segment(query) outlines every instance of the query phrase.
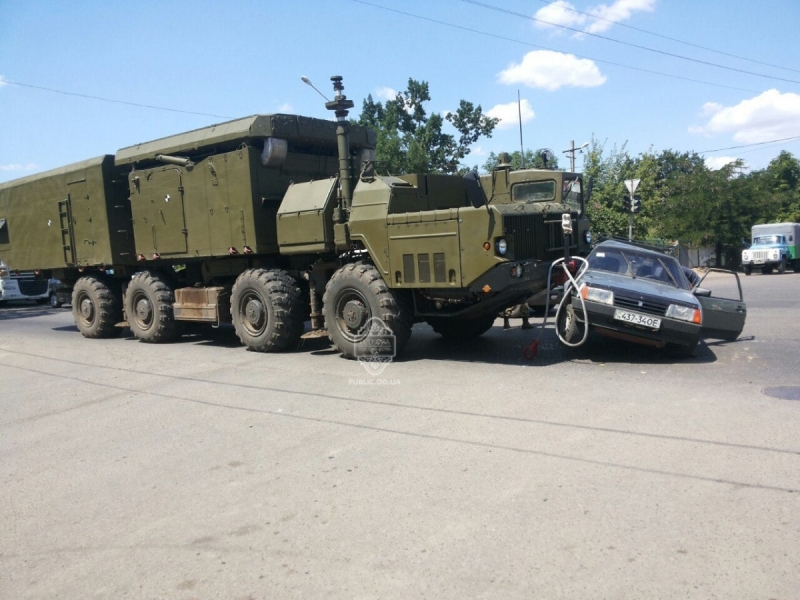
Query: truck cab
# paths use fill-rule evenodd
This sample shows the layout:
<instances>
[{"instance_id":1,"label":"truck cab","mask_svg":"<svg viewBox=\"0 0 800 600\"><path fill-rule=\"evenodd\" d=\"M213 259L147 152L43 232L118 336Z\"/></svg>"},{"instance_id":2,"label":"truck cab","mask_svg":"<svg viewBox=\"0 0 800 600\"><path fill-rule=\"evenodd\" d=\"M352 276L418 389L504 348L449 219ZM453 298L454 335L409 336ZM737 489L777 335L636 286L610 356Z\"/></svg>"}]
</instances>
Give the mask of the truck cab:
<instances>
[{"instance_id":1,"label":"truck cab","mask_svg":"<svg viewBox=\"0 0 800 600\"><path fill-rule=\"evenodd\" d=\"M742 252L742 265L746 275L751 275L753 269L760 268L763 274L770 274L775 269L781 274L785 273L787 266L791 266L796 272L800 266L800 261L797 254L798 244L797 238L800 233L800 224L794 223L780 223L776 224L755 225L752 230L752 243L750 247Z\"/></svg>"}]
</instances>

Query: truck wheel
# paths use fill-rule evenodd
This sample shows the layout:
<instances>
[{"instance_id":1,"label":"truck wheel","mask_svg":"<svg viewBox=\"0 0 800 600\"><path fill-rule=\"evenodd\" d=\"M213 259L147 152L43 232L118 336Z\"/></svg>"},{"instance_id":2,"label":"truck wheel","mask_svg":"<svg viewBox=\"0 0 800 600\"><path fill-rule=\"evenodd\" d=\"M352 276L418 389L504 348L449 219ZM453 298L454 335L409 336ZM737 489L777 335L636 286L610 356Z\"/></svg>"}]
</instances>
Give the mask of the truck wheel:
<instances>
[{"instance_id":1,"label":"truck wheel","mask_svg":"<svg viewBox=\"0 0 800 600\"><path fill-rule=\"evenodd\" d=\"M432 327L434 331L446 339L454 341L466 341L474 339L487 332L493 326L496 316L493 314L478 317L477 319L466 320L454 318L438 317L434 317L427 319L428 324Z\"/></svg>"},{"instance_id":2,"label":"truck wheel","mask_svg":"<svg viewBox=\"0 0 800 600\"><path fill-rule=\"evenodd\" d=\"M782 257L781 261L778 267L778 273L781 274L785 274L787 265L787 261L785 256L783 257Z\"/></svg>"},{"instance_id":3,"label":"truck wheel","mask_svg":"<svg viewBox=\"0 0 800 600\"><path fill-rule=\"evenodd\" d=\"M284 270L249 269L240 274L233 286L231 300L231 312L233 324L237 335L242 343L250 350L260 352L274 352L296 350L300 345L304 327L304 310L301 290L296 281Z\"/></svg>"},{"instance_id":4,"label":"truck wheel","mask_svg":"<svg viewBox=\"0 0 800 600\"><path fill-rule=\"evenodd\" d=\"M57 294L55 292L51 292L49 296L49 303L52 308L57 309L62 307L62 302L59 301L58 298Z\"/></svg>"},{"instance_id":5,"label":"truck wheel","mask_svg":"<svg viewBox=\"0 0 800 600\"><path fill-rule=\"evenodd\" d=\"M116 336L121 332L115 325L122 320L121 302L118 294L104 281L91 275L78 279L73 288L71 305L75 323L82 335L87 338L107 338Z\"/></svg>"},{"instance_id":6,"label":"truck wheel","mask_svg":"<svg viewBox=\"0 0 800 600\"><path fill-rule=\"evenodd\" d=\"M409 298L392 293L375 267L368 263L358 262L348 264L336 271L327 284L323 298L323 313L328 334L335 347L347 358L351 359L369 355L368 336L372 319L379 318L384 327L389 329L394 336L395 355L400 354L410 337L414 319L412 304Z\"/></svg>"},{"instance_id":7,"label":"truck wheel","mask_svg":"<svg viewBox=\"0 0 800 600\"><path fill-rule=\"evenodd\" d=\"M752 267L751 265L748 265L744 266L744 272L746 276L750 276L752 273Z\"/></svg>"},{"instance_id":8,"label":"truck wheel","mask_svg":"<svg viewBox=\"0 0 800 600\"><path fill-rule=\"evenodd\" d=\"M128 325L134 337L143 342L150 343L158 343L174 341L180 334L178 323L174 320L173 310L174 294L172 289L158 273L144 271L136 274L128 285L125 306Z\"/></svg>"}]
</instances>

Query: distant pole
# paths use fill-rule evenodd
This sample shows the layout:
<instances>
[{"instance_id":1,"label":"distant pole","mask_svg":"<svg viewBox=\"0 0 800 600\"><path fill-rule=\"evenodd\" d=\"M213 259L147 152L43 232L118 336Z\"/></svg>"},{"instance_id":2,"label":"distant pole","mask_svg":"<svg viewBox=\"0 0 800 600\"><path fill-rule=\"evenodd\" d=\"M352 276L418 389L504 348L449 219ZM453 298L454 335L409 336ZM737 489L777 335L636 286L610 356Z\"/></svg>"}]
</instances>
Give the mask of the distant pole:
<instances>
[{"instance_id":1,"label":"distant pole","mask_svg":"<svg viewBox=\"0 0 800 600\"><path fill-rule=\"evenodd\" d=\"M569 149L562 151L562 153L568 154L570 158L570 171L573 172L575 171L575 155L576 151L583 151L575 148L574 140L571 140Z\"/></svg>"},{"instance_id":2,"label":"distant pole","mask_svg":"<svg viewBox=\"0 0 800 600\"><path fill-rule=\"evenodd\" d=\"M525 169L525 160L523 140L522 126L521 107L521 101L519 89L518 90L518 104L519 126L520 136L521 158L521 168Z\"/></svg>"},{"instance_id":3,"label":"distant pole","mask_svg":"<svg viewBox=\"0 0 800 600\"><path fill-rule=\"evenodd\" d=\"M632 241L632 234L633 218L633 214L631 211L629 214L629 235L628 237L629 241Z\"/></svg>"}]
</instances>

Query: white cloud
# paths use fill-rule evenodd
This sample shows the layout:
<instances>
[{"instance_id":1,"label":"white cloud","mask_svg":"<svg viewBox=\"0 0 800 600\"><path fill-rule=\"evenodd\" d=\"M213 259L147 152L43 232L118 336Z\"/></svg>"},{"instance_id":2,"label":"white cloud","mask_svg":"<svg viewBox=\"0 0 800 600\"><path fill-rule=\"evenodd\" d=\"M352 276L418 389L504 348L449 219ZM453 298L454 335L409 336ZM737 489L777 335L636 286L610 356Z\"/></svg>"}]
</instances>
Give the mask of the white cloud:
<instances>
[{"instance_id":1,"label":"white cloud","mask_svg":"<svg viewBox=\"0 0 800 600\"><path fill-rule=\"evenodd\" d=\"M488 153L483 147L478 145L475 145L470 148L470 154L477 157L483 157L488 155Z\"/></svg>"},{"instance_id":2,"label":"white cloud","mask_svg":"<svg viewBox=\"0 0 800 600\"><path fill-rule=\"evenodd\" d=\"M0 75L0 87L7 85L7 83L4 79L4 76L2 75Z\"/></svg>"},{"instance_id":3,"label":"white cloud","mask_svg":"<svg viewBox=\"0 0 800 600\"><path fill-rule=\"evenodd\" d=\"M736 105L727 107L714 103L706 103L701 114L709 119L705 125L689 127L689 132L711 136L711 135L731 133L734 141L744 144L757 143L796 136L800 136L800 95L793 93L781 94L777 89L771 89L753 98L745 100Z\"/></svg>"},{"instance_id":4,"label":"white cloud","mask_svg":"<svg viewBox=\"0 0 800 600\"><path fill-rule=\"evenodd\" d=\"M523 98L519 105L515 102L511 102L507 104L498 104L486 112L487 116L500 119L497 129L506 129L518 126L521 110L522 124L526 123L535 118L535 114L528 100Z\"/></svg>"},{"instance_id":5,"label":"white cloud","mask_svg":"<svg viewBox=\"0 0 800 600\"><path fill-rule=\"evenodd\" d=\"M293 110L293 106L289 103L284 103L279 106L277 110L280 113L291 113Z\"/></svg>"},{"instance_id":6,"label":"white cloud","mask_svg":"<svg viewBox=\"0 0 800 600\"><path fill-rule=\"evenodd\" d=\"M37 170L39 168L38 165L32 163L24 164L13 163L11 164L0 165L0 171L6 172L29 171Z\"/></svg>"},{"instance_id":7,"label":"white cloud","mask_svg":"<svg viewBox=\"0 0 800 600\"><path fill-rule=\"evenodd\" d=\"M607 79L592 60L586 59L579 59L573 55L546 50L528 52L520 64L512 64L506 69L497 75L500 82L508 85L521 84L531 87L554 91L564 86L581 87L596 87L604 84Z\"/></svg>"},{"instance_id":8,"label":"white cloud","mask_svg":"<svg viewBox=\"0 0 800 600\"><path fill-rule=\"evenodd\" d=\"M564 26L579 29L589 33L600 33L609 30L614 24L630 19L635 12L653 12L655 5L655 0L616 0L609 5L601 4L589 8L581 13L575 11L575 6L565 0L559 0L546 6L535 13L535 18L545 22L537 22L536 27L543 29L550 29L560 26ZM581 34L576 34L577 38Z\"/></svg>"},{"instance_id":9,"label":"white cloud","mask_svg":"<svg viewBox=\"0 0 800 600\"><path fill-rule=\"evenodd\" d=\"M630 19L634 12L653 12L656 0L617 0L610 5L606 5L602 4L589 10L592 15L600 18L595 20L585 29L589 33L597 33L604 32L611 28L614 23L618 23Z\"/></svg>"},{"instance_id":10,"label":"white cloud","mask_svg":"<svg viewBox=\"0 0 800 600\"><path fill-rule=\"evenodd\" d=\"M551 28L555 26L566 26L576 28L584 24L588 18L587 16L574 11L574 6L569 2L565 0L558 0L535 12L535 18L540 20L535 23L536 27L542 29Z\"/></svg>"},{"instance_id":11,"label":"white cloud","mask_svg":"<svg viewBox=\"0 0 800 600\"><path fill-rule=\"evenodd\" d=\"M385 100L394 100L397 95L397 91L390 87L383 86L385 87L380 87L375 90L375 94L377 98Z\"/></svg>"},{"instance_id":12,"label":"white cloud","mask_svg":"<svg viewBox=\"0 0 800 600\"><path fill-rule=\"evenodd\" d=\"M728 164L733 162L737 160L736 158L727 156L722 156L718 157L709 157L704 159L707 167L712 170L717 170L723 167Z\"/></svg>"}]
</instances>

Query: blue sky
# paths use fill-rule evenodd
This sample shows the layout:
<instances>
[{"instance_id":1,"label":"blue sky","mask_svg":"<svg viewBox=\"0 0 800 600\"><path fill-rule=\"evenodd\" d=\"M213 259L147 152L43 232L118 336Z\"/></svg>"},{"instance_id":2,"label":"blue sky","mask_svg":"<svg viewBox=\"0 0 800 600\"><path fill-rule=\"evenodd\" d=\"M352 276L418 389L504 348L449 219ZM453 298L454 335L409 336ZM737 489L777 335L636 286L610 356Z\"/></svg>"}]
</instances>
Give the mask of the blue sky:
<instances>
[{"instance_id":1,"label":"blue sky","mask_svg":"<svg viewBox=\"0 0 800 600\"><path fill-rule=\"evenodd\" d=\"M0 154L0 182L108 153L128 145L246 115L282 111L330 119L319 96L299 79L305 74L328 96L330 75L343 75L347 95L356 102L355 117L367 93L382 99L393 90L403 90L409 77L430 82L429 112L454 110L462 97L505 119L491 139L481 139L465 163L482 165L488 152L519 149L516 102L518 89L526 112L523 127L525 148L550 147L558 153L563 167L570 139L579 145L594 137L611 147L626 144L631 155L650 150L712 150L794 137L798 139L705 154L712 167L730 158L742 158L754 169L764 168L783 148L800 157L800 5L796 0L605 0L561 0L553 5L541 0L488 0L476 3L463 0L329 0L196 2L161 0L156 2L0 0L0 78ZM188 112L173 112L58 93L30 86Z\"/></svg>"}]
</instances>

